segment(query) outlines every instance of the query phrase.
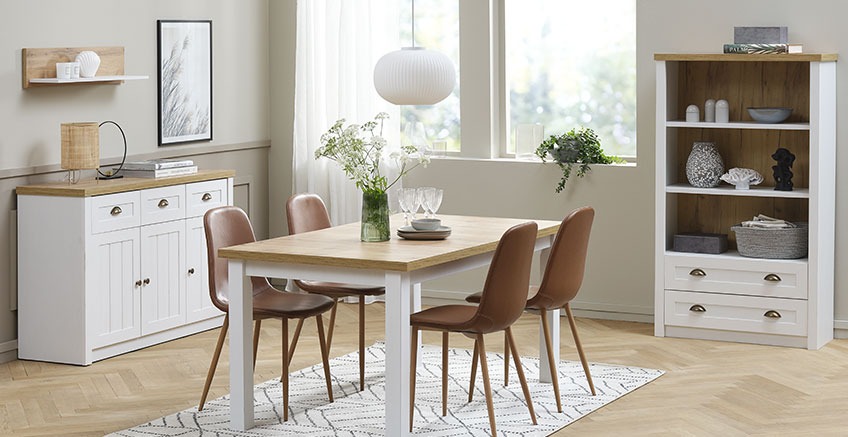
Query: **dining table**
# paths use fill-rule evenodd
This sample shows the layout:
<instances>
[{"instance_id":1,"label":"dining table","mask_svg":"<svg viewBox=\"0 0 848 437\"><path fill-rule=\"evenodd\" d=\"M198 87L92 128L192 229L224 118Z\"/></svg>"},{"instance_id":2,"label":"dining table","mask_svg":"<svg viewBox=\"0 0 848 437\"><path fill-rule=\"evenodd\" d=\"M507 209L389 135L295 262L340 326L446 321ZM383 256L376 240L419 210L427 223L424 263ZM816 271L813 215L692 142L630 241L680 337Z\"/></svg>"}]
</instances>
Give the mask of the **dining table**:
<instances>
[{"instance_id":1,"label":"dining table","mask_svg":"<svg viewBox=\"0 0 848 437\"><path fill-rule=\"evenodd\" d=\"M454 215L439 215L442 225L451 229L450 236L440 240L402 239L394 233L404 224L403 215L390 216L391 238L383 242L360 242L360 223L352 223L309 232L257 241L219 249L218 256L228 260L229 287L230 403L230 427L235 430L248 430L254 426L252 332L252 290L249 277L262 277L325 281L385 287L385 436L404 436L409 434L409 388L411 342L410 315L421 308L421 283L461 272L489 265L500 238L506 230L518 224L533 221L538 224L537 238L534 250L540 252L539 267L543 270L546 266L550 248L561 222L548 220ZM540 333L540 381L549 382L552 371L549 367L543 337ZM559 344L559 310L552 310L548 318L553 344ZM554 363L559 362L558 348L554 348ZM482 281L478 288L466 291L475 293L483 286Z\"/></svg>"}]
</instances>

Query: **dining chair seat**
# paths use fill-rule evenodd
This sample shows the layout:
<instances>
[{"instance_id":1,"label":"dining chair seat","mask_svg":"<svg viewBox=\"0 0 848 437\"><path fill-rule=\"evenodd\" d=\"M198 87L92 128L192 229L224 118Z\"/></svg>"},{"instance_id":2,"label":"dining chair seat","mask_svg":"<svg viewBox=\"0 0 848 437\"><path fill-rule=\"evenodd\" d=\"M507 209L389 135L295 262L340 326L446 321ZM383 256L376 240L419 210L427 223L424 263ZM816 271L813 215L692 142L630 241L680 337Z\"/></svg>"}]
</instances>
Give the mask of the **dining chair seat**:
<instances>
[{"instance_id":1,"label":"dining chair seat","mask_svg":"<svg viewBox=\"0 0 848 437\"><path fill-rule=\"evenodd\" d=\"M443 330L448 330L456 332L464 332L463 327L468 326L473 319L477 312L477 307L466 305L444 305L442 306L429 308L413 314L410 318L412 324L424 329Z\"/></svg>"},{"instance_id":2,"label":"dining chair seat","mask_svg":"<svg viewBox=\"0 0 848 437\"><path fill-rule=\"evenodd\" d=\"M354 295L373 296L385 295L385 287L381 286L368 286L352 284L347 284L332 282L295 280L295 283L300 289L309 293L321 294L327 296L340 298Z\"/></svg>"},{"instance_id":3,"label":"dining chair seat","mask_svg":"<svg viewBox=\"0 0 848 437\"><path fill-rule=\"evenodd\" d=\"M575 320L569 302L577 295L583 280L589 237L594 217L594 210L589 207L582 207L575 210L563 220L552 245L551 251L540 286L531 286L528 290L528 298L525 304L526 310L538 310L541 318L546 347L558 411L562 412L558 380L553 359L553 347L548 326L547 311L561 308L565 309L577 351L592 395L596 394L587 359L578 334ZM509 365L509 349L506 345L507 341L505 337L505 353L504 385L508 385ZM466 301L470 303L481 303L482 292L466 296ZM471 366L476 366L476 356Z\"/></svg>"}]
</instances>

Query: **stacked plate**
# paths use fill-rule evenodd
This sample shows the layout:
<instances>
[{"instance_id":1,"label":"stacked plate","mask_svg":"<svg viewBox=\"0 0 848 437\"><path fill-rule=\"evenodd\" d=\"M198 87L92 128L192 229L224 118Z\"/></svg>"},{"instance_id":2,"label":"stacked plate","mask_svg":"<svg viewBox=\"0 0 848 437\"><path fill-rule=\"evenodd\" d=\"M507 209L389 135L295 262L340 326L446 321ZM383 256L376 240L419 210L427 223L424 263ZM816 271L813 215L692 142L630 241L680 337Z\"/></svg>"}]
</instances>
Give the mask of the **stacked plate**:
<instances>
[{"instance_id":1,"label":"stacked plate","mask_svg":"<svg viewBox=\"0 0 848 437\"><path fill-rule=\"evenodd\" d=\"M410 226L403 226L398 229L397 234L401 238L413 240L441 240L447 238L451 233L451 227L441 226L434 230L417 230Z\"/></svg>"}]
</instances>

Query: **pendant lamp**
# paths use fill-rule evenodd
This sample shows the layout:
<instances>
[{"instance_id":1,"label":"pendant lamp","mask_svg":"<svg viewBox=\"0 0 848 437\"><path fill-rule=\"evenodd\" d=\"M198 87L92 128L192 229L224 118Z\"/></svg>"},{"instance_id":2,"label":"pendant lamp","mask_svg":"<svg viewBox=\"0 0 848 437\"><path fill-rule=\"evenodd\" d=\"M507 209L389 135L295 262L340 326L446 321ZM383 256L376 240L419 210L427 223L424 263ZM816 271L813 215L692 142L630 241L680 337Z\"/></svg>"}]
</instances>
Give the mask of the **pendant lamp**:
<instances>
[{"instance_id":1,"label":"pendant lamp","mask_svg":"<svg viewBox=\"0 0 848 437\"><path fill-rule=\"evenodd\" d=\"M414 29L414 0L412 0L412 47L404 47L400 50L391 52L381 57L375 65L374 76L374 85L379 95L384 99L396 105L433 105L445 99L453 90L456 80L454 66L448 57L442 53L415 46Z\"/></svg>"}]
</instances>

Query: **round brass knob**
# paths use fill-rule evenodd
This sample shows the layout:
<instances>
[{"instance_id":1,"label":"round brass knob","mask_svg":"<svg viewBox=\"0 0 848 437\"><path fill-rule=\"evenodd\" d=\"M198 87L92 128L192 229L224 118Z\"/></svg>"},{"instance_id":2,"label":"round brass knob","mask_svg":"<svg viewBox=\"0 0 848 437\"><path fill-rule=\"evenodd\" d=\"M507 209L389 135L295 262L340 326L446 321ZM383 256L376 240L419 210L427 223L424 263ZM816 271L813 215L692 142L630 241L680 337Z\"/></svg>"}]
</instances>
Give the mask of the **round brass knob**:
<instances>
[{"instance_id":1,"label":"round brass knob","mask_svg":"<svg viewBox=\"0 0 848 437\"><path fill-rule=\"evenodd\" d=\"M122 209L118 206L116 206L112 208L110 212L111 215L116 216L122 213Z\"/></svg>"},{"instance_id":2,"label":"round brass knob","mask_svg":"<svg viewBox=\"0 0 848 437\"><path fill-rule=\"evenodd\" d=\"M140 287L142 285L142 281L141 280L137 280L135 283L136 288L137 287Z\"/></svg>"},{"instance_id":3,"label":"round brass knob","mask_svg":"<svg viewBox=\"0 0 848 437\"><path fill-rule=\"evenodd\" d=\"M145 285L148 285L150 283L150 279L149 278L145 278L143 281L144 286Z\"/></svg>"},{"instance_id":4,"label":"round brass knob","mask_svg":"<svg viewBox=\"0 0 848 437\"><path fill-rule=\"evenodd\" d=\"M189 276L190 275L193 275L195 273L195 269L194 268L190 268L188 271Z\"/></svg>"},{"instance_id":5,"label":"round brass knob","mask_svg":"<svg viewBox=\"0 0 848 437\"><path fill-rule=\"evenodd\" d=\"M774 310L770 310L764 313L764 317L775 319L779 319L782 317L780 313Z\"/></svg>"},{"instance_id":6,"label":"round brass knob","mask_svg":"<svg viewBox=\"0 0 848 437\"><path fill-rule=\"evenodd\" d=\"M160 208L164 208L168 206L169 204L170 203L166 200L168 199L161 199L158 203L158 207Z\"/></svg>"},{"instance_id":7,"label":"round brass knob","mask_svg":"<svg viewBox=\"0 0 848 437\"><path fill-rule=\"evenodd\" d=\"M696 269L691 270L689 274L691 276L700 277L704 277L707 275L706 274L703 270L699 268L694 268Z\"/></svg>"},{"instance_id":8,"label":"round brass knob","mask_svg":"<svg viewBox=\"0 0 848 437\"><path fill-rule=\"evenodd\" d=\"M692 305L689 309L689 311L701 313L706 312L706 308L699 304L694 304L696 305Z\"/></svg>"},{"instance_id":9,"label":"round brass knob","mask_svg":"<svg viewBox=\"0 0 848 437\"><path fill-rule=\"evenodd\" d=\"M765 281L772 282L779 282L782 280L777 274L769 273L771 274L767 274L764 278Z\"/></svg>"}]
</instances>

